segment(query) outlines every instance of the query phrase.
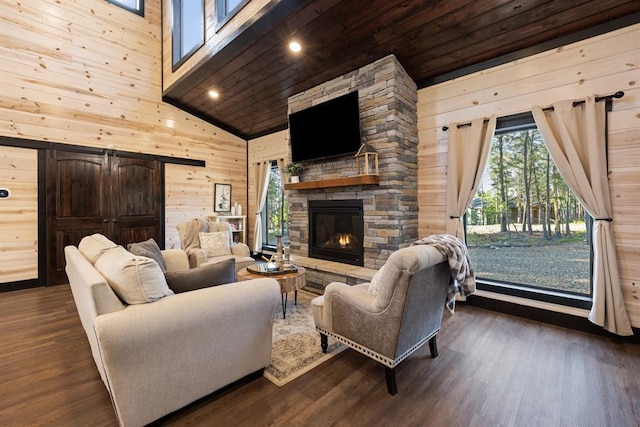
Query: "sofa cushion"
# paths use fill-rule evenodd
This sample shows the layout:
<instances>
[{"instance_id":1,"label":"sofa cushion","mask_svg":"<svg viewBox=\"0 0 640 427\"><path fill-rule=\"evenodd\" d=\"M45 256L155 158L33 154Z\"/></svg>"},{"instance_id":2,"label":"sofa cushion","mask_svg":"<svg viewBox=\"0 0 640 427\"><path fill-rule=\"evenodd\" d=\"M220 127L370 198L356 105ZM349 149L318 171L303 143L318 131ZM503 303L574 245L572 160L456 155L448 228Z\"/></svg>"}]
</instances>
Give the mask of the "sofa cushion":
<instances>
[{"instance_id":1,"label":"sofa cushion","mask_svg":"<svg viewBox=\"0 0 640 427\"><path fill-rule=\"evenodd\" d=\"M83 237L78 246L78 249L89 262L93 265L102 254L108 249L116 247L118 246L116 244L103 235L97 233L92 235Z\"/></svg>"},{"instance_id":2,"label":"sofa cushion","mask_svg":"<svg viewBox=\"0 0 640 427\"><path fill-rule=\"evenodd\" d=\"M235 270L235 259L231 258L214 264L209 264L187 270L170 271L165 274L166 280L169 287L173 292L178 293L199 289L222 284L231 283L236 281Z\"/></svg>"},{"instance_id":3,"label":"sofa cushion","mask_svg":"<svg viewBox=\"0 0 640 427\"><path fill-rule=\"evenodd\" d=\"M105 250L95 263L95 268L102 274L116 294L127 304L140 304L154 301L174 293L169 289L164 275L158 263L150 258L135 255L120 247Z\"/></svg>"},{"instance_id":4,"label":"sofa cushion","mask_svg":"<svg viewBox=\"0 0 640 427\"><path fill-rule=\"evenodd\" d=\"M231 251L229 241L229 232L220 231L218 232L200 232L199 234L200 246L206 253L208 257L211 257L225 255L230 255Z\"/></svg>"},{"instance_id":5,"label":"sofa cushion","mask_svg":"<svg viewBox=\"0 0 640 427\"><path fill-rule=\"evenodd\" d=\"M163 256L160 248L154 239L151 238L143 242L135 243L131 243L127 245L127 250L135 255L147 257L152 259L158 263L163 273L165 273L167 269L166 262Z\"/></svg>"}]
</instances>

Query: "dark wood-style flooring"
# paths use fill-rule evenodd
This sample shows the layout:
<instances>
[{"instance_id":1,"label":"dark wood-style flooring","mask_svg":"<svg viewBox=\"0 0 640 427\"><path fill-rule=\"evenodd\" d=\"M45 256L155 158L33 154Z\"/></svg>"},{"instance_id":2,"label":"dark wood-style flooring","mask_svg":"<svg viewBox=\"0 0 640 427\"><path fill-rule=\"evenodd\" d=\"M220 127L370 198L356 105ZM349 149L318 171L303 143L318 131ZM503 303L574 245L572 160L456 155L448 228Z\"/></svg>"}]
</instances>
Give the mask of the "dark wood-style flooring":
<instances>
[{"instance_id":1,"label":"dark wood-style flooring","mask_svg":"<svg viewBox=\"0 0 640 427\"><path fill-rule=\"evenodd\" d=\"M446 314L438 340L440 356L433 360L426 345L397 368L398 396L387 395L383 367L352 350L348 350L280 389L263 378L234 384L160 420L157 425L168 426L291 426L582 426L640 426L640 346L606 337L591 335L460 304L454 317ZM117 426L108 393L98 376L68 285L0 293L0 426Z\"/></svg>"}]
</instances>

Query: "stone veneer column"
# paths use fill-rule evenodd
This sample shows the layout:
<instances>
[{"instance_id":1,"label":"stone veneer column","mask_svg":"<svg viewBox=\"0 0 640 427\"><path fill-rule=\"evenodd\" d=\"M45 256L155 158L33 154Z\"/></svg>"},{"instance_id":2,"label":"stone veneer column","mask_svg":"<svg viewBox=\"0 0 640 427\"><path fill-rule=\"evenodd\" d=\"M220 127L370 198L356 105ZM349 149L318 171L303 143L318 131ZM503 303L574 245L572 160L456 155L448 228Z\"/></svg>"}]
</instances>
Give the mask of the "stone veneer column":
<instances>
[{"instance_id":1,"label":"stone veneer column","mask_svg":"<svg viewBox=\"0 0 640 427\"><path fill-rule=\"evenodd\" d=\"M287 192L289 207L289 233L292 251L303 256L308 256L308 200L329 200L362 199L364 209L364 267L377 269L382 266L391 253L409 244L418 238L417 169L418 136L417 131L417 87L394 56L390 55L362 68L344 75L289 98L289 114L356 90L359 90L360 119L362 140L379 151L380 186L356 186L311 190L291 190ZM302 180L309 181L354 176L356 172L356 159L350 156L342 159L315 162L306 165Z\"/></svg>"}]
</instances>

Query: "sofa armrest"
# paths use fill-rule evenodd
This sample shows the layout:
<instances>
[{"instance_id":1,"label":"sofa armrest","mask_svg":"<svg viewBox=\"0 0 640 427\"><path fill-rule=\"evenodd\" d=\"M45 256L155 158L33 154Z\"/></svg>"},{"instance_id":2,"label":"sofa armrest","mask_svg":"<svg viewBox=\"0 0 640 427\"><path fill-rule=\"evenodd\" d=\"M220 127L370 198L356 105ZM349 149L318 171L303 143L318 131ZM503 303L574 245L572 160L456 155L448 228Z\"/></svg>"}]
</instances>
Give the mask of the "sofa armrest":
<instances>
[{"instance_id":1,"label":"sofa armrest","mask_svg":"<svg viewBox=\"0 0 640 427\"><path fill-rule=\"evenodd\" d=\"M206 253L203 249L199 248L192 248L187 251L188 258L189 262L189 267L192 268L198 267L207 261L207 257Z\"/></svg>"},{"instance_id":2,"label":"sofa armrest","mask_svg":"<svg viewBox=\"0 0 640 427\"><path fill-rule=\"evenodd\" d=\"M231 247L231 251L234 256L248 257L252 256L251 255L250 251L249 246L243 243L234 243Z\"/></svg>"},{"instance_id":3,"label":"sofa armrest","mask_svg":"<svg viewBox=\"0 0 640 427\"><path fill-rule=\"evenodd\" d=\"M189 261L186 252L180 249L169 249L164 251L163 249L162 254L166 264L167 271L173 271L184 270L189 269Z\"/></svg>"},{"instance_id":4,"label":"sofa armrest","mask_svg":"<svg viewBox=\"0 0 640 427\"><path fill-rule=\"evenodd\" d=\"M369 283L364 283L356 285L349 285L339 282L331 282L325 289L324 295L325 301L330 303L334 298L342 298L348 301L356 307L365 311L376 313L380 312L380 310L375 304L375 295L368 293Z\"/></svg>"},{"instance_id":5,"label":"sofa armrest","mask_svg":"<svg viewBox=\"0 0 640 427\"><path fill-rule=\"evenodd\" d=\"M113 402L121 425L145 425L253 372L260 370L270 364L273 319L280 300L280 287L274 279L265 278L197 290L166 297L153 303L134 305L118 312L96 317L94 325Z\"/></svg>"},{"instance_id":6,"label":"sofa armrest","mask_svg":"<svg viewBox=\"0 0 640 427\"><path fill-rule=\"evenodd\" d=\"M368 292L368 283L353 286L338 282L331 282L325 289L323 297L322 308L321 326L331 331L332 327L332 321L335 316L341 314L333 310L340 310L336 303L340 299L344 304L339 305L343 307L345 305L356 308L364 312L371 313L377 313L380 311L375 304L375 296ZM348 316L349 313L343 313Z\"/></svg>"}]
</instances>

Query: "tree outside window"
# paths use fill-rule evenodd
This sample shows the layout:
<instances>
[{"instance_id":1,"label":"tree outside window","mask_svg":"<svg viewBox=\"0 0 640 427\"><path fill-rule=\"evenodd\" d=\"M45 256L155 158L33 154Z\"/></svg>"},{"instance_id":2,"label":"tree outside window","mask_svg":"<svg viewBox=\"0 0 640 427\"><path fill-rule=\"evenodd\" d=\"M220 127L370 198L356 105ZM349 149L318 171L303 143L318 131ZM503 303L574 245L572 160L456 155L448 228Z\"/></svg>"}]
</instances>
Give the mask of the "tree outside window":
<instances>
[{"instance_id":1,"label":"tree outside window","mask_svg":"<svg viewBox=\"0 0 640 427\"><path fill-rule=\"evenodd\" d=\"M591 260L590 216L566 185L553 162L537 129L533 125L525 129L521 128L515 131L497 131L494 137L487 167L477 192L466 214L466 235L470 256L478 278L496 282L584 295L591 294L590 264Z\"/></svg>"},{"instance_id":2,"label":"tree outside window","mask_svg":"<svg viewBox=\"0 0 640 427\"><path fill-rule=\"evenodd\" d=\"M276 247L276 236L281 235L283 242L288 242L288 206L280 173L275 163L273 163L270 172L265 207L262 220L264 228L263 233L264 237L263 246L272 247Z\"/></svg>"}]
</instances>

